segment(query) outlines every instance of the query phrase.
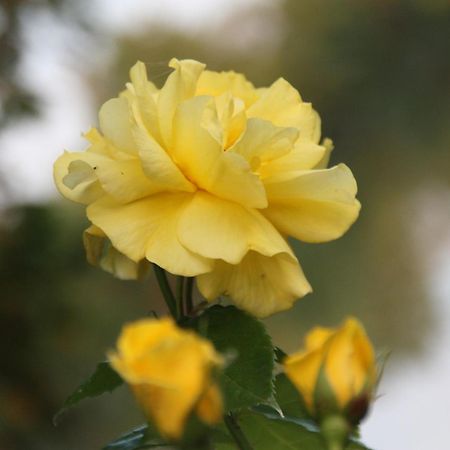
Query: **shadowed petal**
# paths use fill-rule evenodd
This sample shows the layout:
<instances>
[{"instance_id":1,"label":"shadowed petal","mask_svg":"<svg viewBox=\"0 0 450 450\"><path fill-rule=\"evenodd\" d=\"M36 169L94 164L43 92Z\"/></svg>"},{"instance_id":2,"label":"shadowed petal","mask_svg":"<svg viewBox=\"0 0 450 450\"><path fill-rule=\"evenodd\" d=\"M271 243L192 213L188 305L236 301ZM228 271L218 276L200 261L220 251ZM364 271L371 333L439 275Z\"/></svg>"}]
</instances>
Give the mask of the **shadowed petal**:
<instances>
[{"instance_id":1,"label":"shadowed petal","mask_svg":"<svg viewBox=\"0 0 450 450\"><path fill-rule=\"evenodd\" d=\"M238 264L250 249L269 256L281 252L291 252L286 242L274 227L258 211L246 208L236 203L215 197L203 191L198 191L186 207L179 221L177 233L181 243L192 251L208 258L222 259L232 264Z\"/></svg>"},{"instance_id":2,"label":"shadowed petal","mask_svg":"<svg viewBox=\"0 0 450 450\"><path fill-rule=\"evenodd\" d=\"M286 177L277 177L265 180L266 191L269 198L269 207L262 212L281 232L307 242L323 242L335 239L343 235L358 217L360 204L355 198L357 187L353 176L349 168L342 164L329 169L306 171L292 175L288 173Z\"/></svg>"},{"instance_id":3,"label":"shadowed petal","mask_svg":"<svg viewBox=\"0 0 450 450\"><path fill-rule=\"evenodd\" d=\"M200 292L210 301L222 294L229 295L237 306L249 312L257 317L264 317L290 308L295 300L307 294L312 290L302 271L297 259L290 254L282 253L269 257L250 251L238 265L227 264L223 261L217 261L212 272L196 277Z\"/></svg>"},{"instance_id":4,"label":"shadowed petal","mask_svg":"<svg viewBox=\"0 0 450 450\"><path fill-rule=\"evenodd\" d=\"M144 258L157 264L171 273L187 276L193 276L211 270L213 262L188 250L178 241L176 233L179 217L188 202L190 195L181 193L177 194L165 194L159 194L124 205L117 202L109 197L105 197L90 205L87 210L87 214L92 223L101 228L111 241L114 247L132 260L137 262Z\"/></svg>"},{"instance_id":5,"label":"shadowed petal","mask_svg":"<svg viewBox=\"0 0 450 450\"><path fill-rule=\"evenodd\" d=\"M262 208L267 207L267 201L263 185L257 175L253 174L248 163L242 156L232 152L224 152L221 145L208 130L219 126L214 103L209 97L197 97L180 104L174 119L174 141L173 156L183 173L199 187L222 198L232 200L249 207Z\"/></svg>"}]
</instances>

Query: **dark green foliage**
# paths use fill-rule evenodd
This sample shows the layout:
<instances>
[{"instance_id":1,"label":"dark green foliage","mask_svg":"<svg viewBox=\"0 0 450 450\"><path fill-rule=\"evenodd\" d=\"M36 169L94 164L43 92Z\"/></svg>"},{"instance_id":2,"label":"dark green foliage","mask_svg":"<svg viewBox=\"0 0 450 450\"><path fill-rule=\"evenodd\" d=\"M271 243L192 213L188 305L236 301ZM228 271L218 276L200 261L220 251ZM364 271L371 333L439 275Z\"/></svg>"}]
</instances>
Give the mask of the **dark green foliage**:
<instances>
[{"instance_id":1,"label":"dark green foliage","mask_svg":"<svg viewBox=\"0 0 450 450\"><path fill-rule=\"evenodd\" d=\"M107 392L111 392L123 384L123 381L117 373L113 370L108 362L100 362L97 366L93 374L85 381L67 398L59 412L54 416L54 423L57 424L60 419L62 414L68 409L76 405L84 399L96 397Z\"/></svg>"},{"instance_id":2,"label":"dark green foliage","mask_svg":"<svg viewBox=\"0 0 450 450\"><path fill-rule=\"evenodd\" d=\"M298 423L287 417L284 418L275 416L271 418L267 416L253 412L243 413L239 418L239 423L244 433L255 450L327 450L319 432L305 424ZM367 448L356 442L351 442L346 448L346 450L364 450Z\"/></svg>"},{"instance_id":3,"label":"dark green foliage","mask_svg":"<svg viewBox=\"0 0 450 450\"><path fill-rule=\"evenodd\" d=\"M229 354L231 361L220 376L220 381L224 394L227 410L233 410L261 403L270 403L272 394L272 382L274 363L274 357L272 344L270 338L261 322L244 312L232 306L212 306L197 320L195 325L199 333L211 340L218 351L224 354Z\"/></svg>"}]
</instances>

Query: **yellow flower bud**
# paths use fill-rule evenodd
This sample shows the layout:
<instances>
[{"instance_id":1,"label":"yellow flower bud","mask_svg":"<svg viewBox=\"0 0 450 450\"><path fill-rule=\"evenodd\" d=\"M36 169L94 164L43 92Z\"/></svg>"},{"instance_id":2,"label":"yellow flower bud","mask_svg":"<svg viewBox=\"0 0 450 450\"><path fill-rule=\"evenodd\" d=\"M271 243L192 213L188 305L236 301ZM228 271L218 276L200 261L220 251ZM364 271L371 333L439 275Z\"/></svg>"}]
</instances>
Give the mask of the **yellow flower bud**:
<instances>
[{"instance_id":1,"label":"yellow flower bud","mask_svg":"<svg viewBox=\"0 0 450 450\"><path fill-rule=\"evenodd\" d=\"M357 423L365 414L376 383L377 374L374 351L362 325L354 318L348 318L340 328L332 329L318 327L313 329L307 336L305 342L305 349L289 356L284 362L284 368L287 376L302 395L311 414L319 419L331 414L341 413L352 423Z\"/></svg>"},{"instance_id":2,"label":"yellow flower bud","mask_svg":"<svg viewBox=\"0 0 450 450\"><path fill-rule=\"evenodd\" d=\"M153 422L164 437L177 440L182 437L186 422L191 413L195 413L204 423L211 424L218 422L222 415L222 400L220 392L213 379L212 372L214 368L222 365L222 359L210 342L189 331L178 328L170 318L160 320L145 319L126 325L123 329L117 343L117 352L110 352L108 356L112 366L130 386L138 402L149 419Z\"/></svg>"}]
</instances>

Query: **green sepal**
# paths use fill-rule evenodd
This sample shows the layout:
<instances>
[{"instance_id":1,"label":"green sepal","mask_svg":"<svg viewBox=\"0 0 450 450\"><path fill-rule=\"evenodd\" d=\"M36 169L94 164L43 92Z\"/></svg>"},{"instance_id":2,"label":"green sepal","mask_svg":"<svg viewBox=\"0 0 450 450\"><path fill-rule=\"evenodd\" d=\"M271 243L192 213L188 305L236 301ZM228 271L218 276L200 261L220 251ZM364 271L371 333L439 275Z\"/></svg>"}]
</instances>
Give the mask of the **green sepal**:
<instances>
[{"instance_id":1,"label":"green sepal","mask_svg":"<svg viewBox=\"0 0 450 450\"><path fill-rule=\"evenodd\" d=\"M319 371L313 395L314 409L313 416L319 421L331 414L336 414L341 412L336 395L329 382L326 373L324 364L323 363Z\"/></svg>"},{"instance_id":2,"label":"green sepal","mask_svg":"<svg viewBox=\"0 0 450 450\"><path fill-rule=\"evenodd\" d=\"M74 392L67 398L59 411L55 415L53 419L54 425L57 425L60 421L64 413L70 408L76 405L83 400L87 398L93 398L101 395L107 392L111 392L123 384L123 381L119 375L113 370L108 362L100 362L97 366L94 372L86 381L82 382Z\"/></svg>"},{"instance_id":3,"label":"green sepal","mask_svg":"<svg viewBox=\"0 0 450 450\"><path fill-rule=\"evenodd\" d=\"M279 420L286 420L303 426L311 431L320 432L320 427L314 419L306 406L303 398L283 372L276 377L275 384L277 401L283 413L282 417L277 416ZM352 428L351 423L345 427L350 429L350 448L360 448L355 446L359 436L359 432L358 427L354 426ZM252 408L253 411L264 415L268 418L276 419L277 417L274 411L263 410L262 408Z\"/></svg>"},{"instance_id":4,"label":"green sepal","mask_svg":"<svg viewBox=\"0 0 450 450\"><path fill-rule=\"evenodd\" d=\"M335 415L327 415L321 423L321 433L327 446L328 450L344 450L349 438L352 428L346 419L341 415L337 414Z\"/></svg>"}]
</instances>

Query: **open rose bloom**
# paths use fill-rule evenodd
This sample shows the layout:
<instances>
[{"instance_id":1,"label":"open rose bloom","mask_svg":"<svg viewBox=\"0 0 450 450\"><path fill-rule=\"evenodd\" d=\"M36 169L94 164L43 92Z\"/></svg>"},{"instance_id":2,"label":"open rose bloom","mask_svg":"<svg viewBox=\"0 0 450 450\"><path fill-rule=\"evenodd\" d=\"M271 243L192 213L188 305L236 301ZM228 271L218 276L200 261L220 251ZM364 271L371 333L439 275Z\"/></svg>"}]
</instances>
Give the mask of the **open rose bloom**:
<instances>
[{"instance_id":1,"label":"open rose bloom","mask_svg":"<svg viewBox=\"0 0 450 450\"><path fill-rule=\"evenodd\" d=\"M149 261L174 274L197 278L198 289L210 301L222 294L228 294L238 306L261 318L291 307L293 302L312 290L286 240L289 235L305 242L324 242L340 237L357 218L361 204L355 199L357 187L351 171L344 165L326 168L331 147L331 141L321 142L320 119L309 103L303 102L297 90L281 78L268 87L256 89L243 75L232 72L213 72L197 61L173 59L169 65L174 69L160 90L148 80L144 64L139 62L130 70L131 81L119 96L106 102L99 111L100 131L92 129L85 135L90 144L86 151L74 153L66 152L55 162L55 179L59 190L67 198L87 205L87 215L92 225L85 233L85 244L89 259L122 278L138 278Z\"/></svg>"}]
</instances>

